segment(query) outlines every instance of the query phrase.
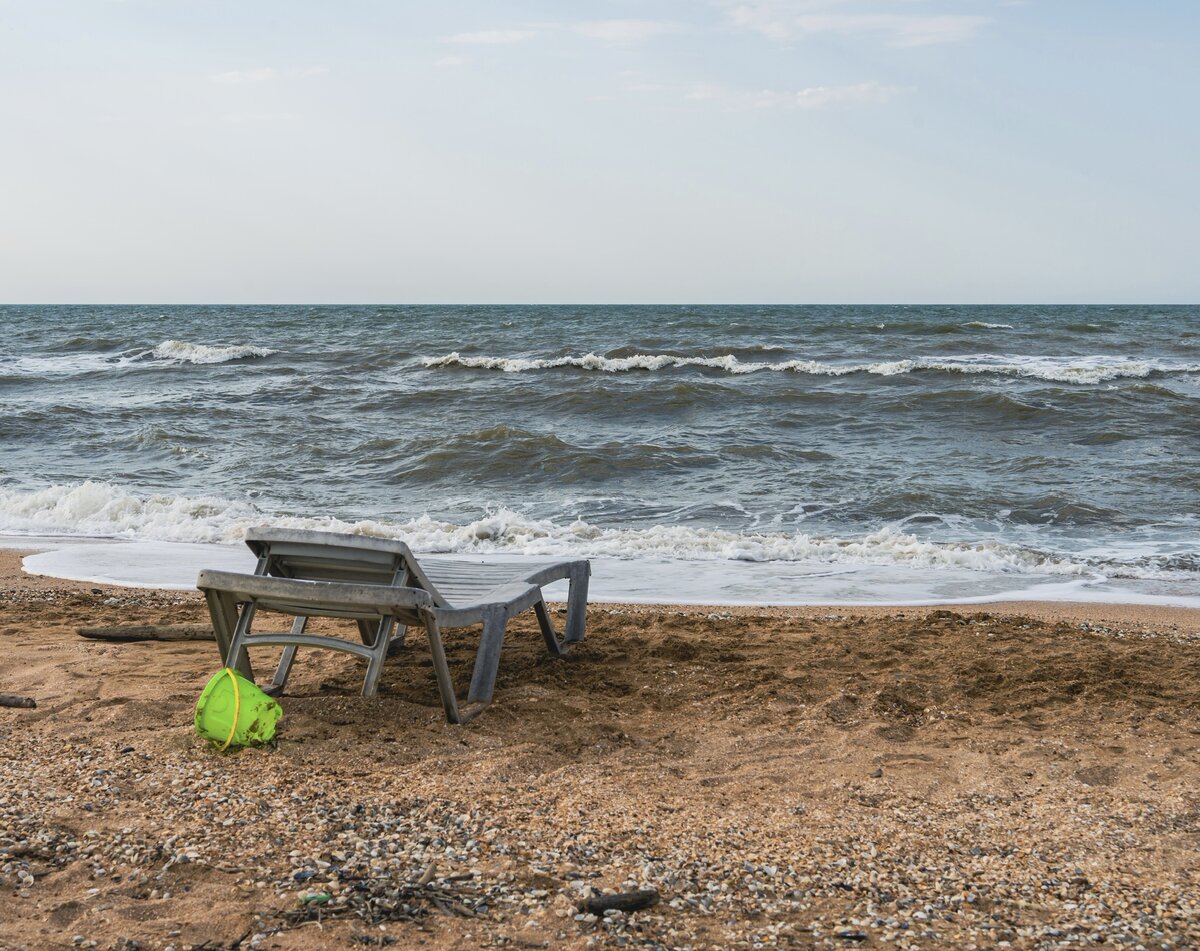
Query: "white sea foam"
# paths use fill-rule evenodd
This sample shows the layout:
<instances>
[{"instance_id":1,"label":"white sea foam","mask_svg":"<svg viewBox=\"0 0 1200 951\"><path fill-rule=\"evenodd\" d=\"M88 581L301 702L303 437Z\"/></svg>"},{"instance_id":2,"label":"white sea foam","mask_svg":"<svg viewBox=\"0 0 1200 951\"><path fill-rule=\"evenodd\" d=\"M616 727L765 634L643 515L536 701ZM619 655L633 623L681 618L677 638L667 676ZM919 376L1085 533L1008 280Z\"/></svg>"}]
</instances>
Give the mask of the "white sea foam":
<instances>
[{"instance_id":1,"label":"white sea foam","mask_svg":"<svg viewBox=\"0 0 1200 951\"><path fill-rule=\"evenodd\" d=\"M907 369L893 372L911 372L915 370L938 370L946 372L969 374L990 374L1030 378L1062 383L1093 384L1121 378L1144 378L1156 373L1200 373L1200 364L1181 364L1155 359L1128 359L1111 356L1084 356L1064 357L980 354L900 362L908 365Z\"/></svg>"},{"instance_id":2,"label":"white sea foam","mask_svg":"<svg viewBox=\"0 0 1200 951\"><path fill-rule=\"evenodd\" d=\"M27 534L73 534L86 536L216 542L237 539L244 526L263 519L252 505L220 498L167 495L140 496L108 483L89 481L81 483L54 485L40 490L26 491L0 489L0 532Z\"/></svg>"},{"instance_id":3,"label":"white sea foam","mask_svg":"<svg viewBox=\"0 0 1200 951\"><path fill-rule=\"evenodd\" d=\"M735 375L769 372L785 372L821 376L841 376L858 373L887 376L926 371L967 374L988 374L1031 378L1064 383L1089 384L1122 378L1144 378L1156 373L1170 374L1200 373L1200 364L1183 364L1155 359L1130 359L1108 356L1086 356L1064 357L979 354L955 356L914 358L868 363L834 363L800 359L778 362L743 361L731 354L707 357L689 357L667 354L641 354L624 357L606 357L593 353L577 356L546 358L467 356L454 352L442 356L421 358L425 368L461 367L516 373L566 367L609 373L661 370L665 368L696 367L717 369Z\"/></svg>"},{"instance_id":4,"label":"white sea foam","mask_svg":"<svg viewBox=\"0 0 1200 951\"><path fill-rule=\"evenodd\" d=\"M803 533L740 531L667 524L640 528L602 527L578 519L570 522L534 518L504 508L462 525L428 516L401 521L364 520L348 521L330 517L279 516L260 511L250 503L211 497L138 495L108 483L86 482L31 491L0 489L0 533L31 535L70 535L199 543L231 543L240 540L249 528L265 525L333 531L402 539L418 551L443 553L670 559L859 566L863 565L1081 577L1107 573L1132 578L1178 577L1149 566L1121 565L1112 570L1097 569L1097 561L1045 553L1003 542L957 543L927 541L894 526L856 537L821 537Z\"/></svg>"},{"instance_id":5,"label":"white sea foam","mask_svg":"<svg viewBox=\"0 0 1200 951\"><path fill-rule=\"evenodd\" d=\"M731 374L746 374L764 371L787 371L834 376L855 372L859 368L852 366L841 367L809 360L795 360L778 363L748 361L744 362L732 354L709 357L687 357L665 354L645 354L611 358L592 353L583 355L554 358L517 358L464 356L455 351L444 356L422 358L423 365L429 369L451 366L495 370L511 373L519 373L533 370L572 367L590 371L617 373L637 370L654 371L669 367L701 367L719 369Z\"/></svg>"},{"instance_id":6,"label":"white sea foam","mask_svg":"<svg viewBox=\"0 0 1200 951\"><path fill-rule=\"evenodd\" d=\"M1014 329L1013 325L1005 323L994 323L976 320L967 322L961 325L965 328L978 329Z\"/></svg>"},{"instance_id":7,"label":"white sea foam","mask_svg":"<svg viewBox=\"0 0 1200 951\"><path fill-rule=\"evenodd\" d=\"M180 365L188 364L195 365L216 364L268 356L279 351L263 347L247 345L208 345L168 339L149 350L129 350L111 353L84 352L53 355L19 356L0 356L0 376L37 377L70 376L113 370L169 364Z\"/></svg>"},{"instance_id":8,"label":"white sea foam","mask_svg":"<svg viewBox=\"0 0 1200 951\"><path fill-rule=\"evenodd\" d=\"M134 362L135 357L127 354L74 353L55 356L36 356L0 357L0 376L35 377L70 376L128 366Z\"/></svg>"},{"instance_id":9,"label":"white sea foam","mask_svg":"<svg viewBox=\"0 0 1200 951\"><path fill-rule=\"evenodd\" d=\"M239 360L269 356L279 351L267 348L248 345L240 345L216 346L171 339L162 342L149 353L154 359L194 364L216 364Z\"/></svg>"}]
</instances>

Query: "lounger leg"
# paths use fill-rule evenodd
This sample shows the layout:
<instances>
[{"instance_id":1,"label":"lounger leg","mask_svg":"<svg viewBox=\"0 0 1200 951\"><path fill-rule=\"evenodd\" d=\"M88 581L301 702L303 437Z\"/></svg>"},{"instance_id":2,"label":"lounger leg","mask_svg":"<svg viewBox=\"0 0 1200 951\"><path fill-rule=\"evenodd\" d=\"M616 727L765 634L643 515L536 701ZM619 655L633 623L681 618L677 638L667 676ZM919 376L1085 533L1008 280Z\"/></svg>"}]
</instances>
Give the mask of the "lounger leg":
<instances>
[{"instance_id":1,"label":"lounger leg","mask_svg":"<svg viewBox=\"0 0 1200 951\"><path fill-rule=\"evenodd\" d=\"M483 630L477 655L468 697L469 702L485 705L491 702L500 659L502 644L507 622L507 615L502 611L492 611L485 615Z\"/></svg>"},{"instance_id":2,"label":"lounger leg","mask_svg":"<svg viewBox=\"0 0 1200 951\"><path fill-rule=\"evenodd\" d=\"M397 624L392 618L394 626L387 649L387 656L396 656L404 646L407 629L407 625ZM393 586L413 586L413 579L410 569L406 566L394 574L392 582Z\"/></svg>"},{"instance_id":3,"label":"lounger leg","mask_svg":"<svg viewBox=\"0 0 1200 951\"><path fill-rule=\"evenodd\" d=\"M374 624L366 620L361 619L357 621L357 626L362 643L369 646L373 644L378 630L378 623Z\"/></svg>"},{"instance_id":4,"label":"lounger leg","mask_svg":"<svg viewBox=\"0 0 1200 951\"><path fill-rule=\"evenodd\" d=\"M585 635L586 613L588 596L589 568L585 565L572 572L570 579L566 623L564 637L564 644L583 642Z\"/></svg>"},{"instance_id":5,"label":"lounger leg","mask_svg":"<svg viewBox=\"0 0 1200 951\"><path fill-rule=\"evenodd\" d=\"M270 686L266 691L273 696L279 696L284 690L298 647L294 645L286 645L282 650L280 660ZM303 634L308 618L300 615L294 620L291 630L292 635Z\"/></svg>"},{"instance_id":6,"label":"lounger leg","mask_svg":"<svg viewBox=\"0 0 1200 951\"><path fill-rule=\"evenodd\" d=\"M362 693L363 697L370 697L376 694L378 683L387 653L389 639L393 623L392 618L384 618L376 627L373 636L373 641L367 642L372 648L373 652L369 661ZM361 632L365 624L368 631L371 626L365 622L359 621Z\"/></svg>"},{"instance_id":7,"label":"lounger leg","mask_svg":"<svg viewBox=\"0 0 1200 951\"><path fill-rule=\"evenodd\" d=\"M447 721L453 724L461 723L455 692L444 650L436 617L427 613L425 617L425 624L437 682Z\"/></svg>"},{"instance_id":8,"label":"lounger leg","mask_svg":"<svg viewBox=\"0 0 1200 951\"><path fill-rule=\"evenodd\" d=\"M555 634L552 622L544 600L539 598L534 607L538 622L549 652L553 657L561 657L565 654Z\"/></svg>"},{"instance_id":9,"label":"lounger leg","mask_svg":"<svg viewBox=\"0 0 1200 951\"><path fill-rule=\"evenodd\" d=\"M253 670L246 645L246 639L249 634L256 609L255 603L247 603L243 607L234 630L229 649L225 659L226 666L232 667L245 678L253 682L254 678Z\"/></svg>"},{"instance_id":10,"label":"lounger leg","mask_svg":"<svg viewBox=\"0 0 1200 951\"><path fill-rule=\"evenodd\" d=\"M210 589L206 594L206 599L222 664L226 663L232 642L234 630L237 624L237 612L236 605L230 596Z\"/></svg>"},{"instance_id":11,"label":"lounger leg","mask_svg":"<svg viewBox=\"0 0 1200 951\"><path fill-rule=\"evenodd\" d=\"M407 628L405 625L398 625L390 618L383 622L389 625L390 630L387 657L395 656L404 645ZM373 627L369 622L361 620L357 622L361 638L364 644L371 645L375 643L374 638L379 629L378 625Z\"/></svg>"},{"instance_id":12,"label":"lounger leg","mask_svg":"<svg viewBox=\"0 0 1200 951\"><path fill-rule=\"evenodd\" d=\"M378 652L373 654L369 661L362 691L362 695L364 698L376 696L378 681L382 671L383 659L383 652Z\"/></svg>"}]
</instances>

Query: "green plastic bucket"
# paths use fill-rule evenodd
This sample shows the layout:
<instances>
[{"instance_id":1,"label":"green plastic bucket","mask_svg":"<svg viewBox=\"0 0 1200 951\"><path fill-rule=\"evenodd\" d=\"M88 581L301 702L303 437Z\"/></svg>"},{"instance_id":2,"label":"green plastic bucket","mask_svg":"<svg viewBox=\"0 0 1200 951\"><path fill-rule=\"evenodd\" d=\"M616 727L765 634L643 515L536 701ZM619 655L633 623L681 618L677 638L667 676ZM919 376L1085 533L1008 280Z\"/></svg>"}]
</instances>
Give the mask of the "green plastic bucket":
<instances>
[{"instance_id":1,"label":"green plastic bucket","mask_svg":"<svg viewBox=\"0 0 1200 951\"><path fill-rule=\"evenodd\" d=\"M194 723L197 733L223 751L227 749L267 743L274 738L276 724L283 712L280 705L251 682L227 666L213 676L205 686L196 704Z\"/></svg>"}]
</instances>

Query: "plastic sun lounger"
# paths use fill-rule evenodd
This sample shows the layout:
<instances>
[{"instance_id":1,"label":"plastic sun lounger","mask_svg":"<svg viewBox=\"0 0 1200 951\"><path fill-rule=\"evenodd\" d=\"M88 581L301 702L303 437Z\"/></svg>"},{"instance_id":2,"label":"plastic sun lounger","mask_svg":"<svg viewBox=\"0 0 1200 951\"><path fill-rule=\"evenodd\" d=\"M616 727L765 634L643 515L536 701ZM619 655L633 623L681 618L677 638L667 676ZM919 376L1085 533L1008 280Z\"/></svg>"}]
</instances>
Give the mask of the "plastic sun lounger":
<instances>
[{"instance_id":1,"label":"plastic sun lounger","mask_svg":"<svg viewBox=\"0 0 1200 951\"><path fill-rule=\"evenodd\" d=\"M282 693L298 648L317 647L348 652L368 661L362 696L374 696L389 645L403 642L408 625L425 628L442 703L449 723L466 723L492 701L506 625L511 617L533 607L550 655L562 656L572 644L583 641L590 563L584 560L524 565L479 563L431 558L418 562L404 542L337 533L266 529L249 532L245 541L258 558L254 575L212 570L201 570L196 586L205 594L223 662L253 680L248 647L277 645L284 648L268 693ZM442 643L441 629L483 624L466 706L460 708ZM562 578L570 581L565 632L561 641L556 637L541 587ZM309 617L343 618L356 620L362 644L334 636L305 634ZM289 633L253 633L252 626L258 609L295 616Z\"/></svg>"}]
</instances>

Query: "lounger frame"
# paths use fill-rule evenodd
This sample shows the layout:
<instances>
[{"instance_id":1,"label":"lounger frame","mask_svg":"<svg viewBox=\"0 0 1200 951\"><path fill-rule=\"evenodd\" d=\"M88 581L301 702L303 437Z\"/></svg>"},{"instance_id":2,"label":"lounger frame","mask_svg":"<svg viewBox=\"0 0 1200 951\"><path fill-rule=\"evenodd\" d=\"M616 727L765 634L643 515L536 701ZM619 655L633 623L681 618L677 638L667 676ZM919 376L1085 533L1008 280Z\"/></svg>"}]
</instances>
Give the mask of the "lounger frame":
<instances>
[{"instance_id":1,"label":"lounger frame","mask_svg":"<svg viewBox=\"0 0 1200 951\"><path fill-rule=\"evenodd\" d=\"M550 655L559 657L584 638L590 563L582 560L527 566L430 558L418 561L404 542L336 533L273 529L252 530L245 540L258 559L254 575L203 570L196 584L205 594L223 662L253 680L248 648L256 646L279 646L283 648L269 692L282 693L299 647L317 647L350 653L367 661L362 696L375 694L388 649L403 644L408 626L425 628L445 717L452 723L468 722L492 701L508 619L532 607ZM460 706L445 655L442 629L483 625L466 703ZM541 591L544 585L563 579L570 581L564 638L557 637ZM304 633L309 617L347 618L357 622L361 643L333 636ZM252 627L259 609L292 615L295 619L289 632L255 632Z\"/></svg>"}]
</instances>

